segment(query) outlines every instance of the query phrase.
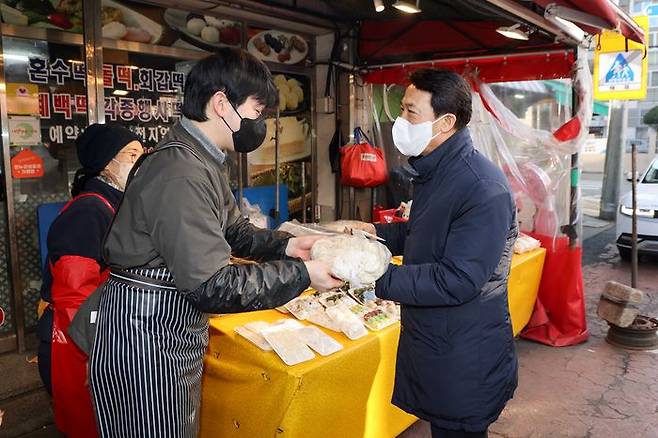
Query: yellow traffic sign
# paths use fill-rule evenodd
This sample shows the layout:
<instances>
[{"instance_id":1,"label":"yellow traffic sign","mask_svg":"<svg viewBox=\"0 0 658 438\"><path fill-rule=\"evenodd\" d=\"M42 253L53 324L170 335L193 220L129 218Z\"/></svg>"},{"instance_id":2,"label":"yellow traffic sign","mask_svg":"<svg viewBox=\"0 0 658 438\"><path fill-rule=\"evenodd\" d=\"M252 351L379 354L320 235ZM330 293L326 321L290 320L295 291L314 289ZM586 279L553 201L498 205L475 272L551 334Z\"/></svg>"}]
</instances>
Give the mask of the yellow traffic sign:
<instances>
[{"instance_id":1,"label":"yellow traffic sign","mask_svg":"<svg viewBox=\"0 0 658 438\"><path fill-rule=\"evenodd\" d=\"M619 33L611 31L603 31L599 37L594 60L594 97L598 100L640 100L646 97L648 77L648 52L645 45L627 39ZM644 29L645 35L648 35L649 21L648 16L638 16L633 19Z\"/></svg>"}]
</instances>

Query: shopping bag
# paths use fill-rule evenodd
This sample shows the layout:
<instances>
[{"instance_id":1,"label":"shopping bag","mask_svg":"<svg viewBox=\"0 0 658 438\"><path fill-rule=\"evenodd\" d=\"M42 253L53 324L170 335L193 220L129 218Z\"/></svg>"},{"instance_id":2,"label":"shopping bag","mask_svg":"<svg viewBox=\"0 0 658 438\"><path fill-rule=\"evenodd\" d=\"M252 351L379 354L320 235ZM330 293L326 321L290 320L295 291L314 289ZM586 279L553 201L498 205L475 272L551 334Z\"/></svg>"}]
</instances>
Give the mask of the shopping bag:
<instances>
[{"instance_id":1,"label":"shopping bag","mask_svg":"<svg viewBox=\"0 0 658 438\"><path fill-rule=\"evenodd\" d=\"M358 126L354 133L355 140L354 144L344 146L340 148L341 162L341 184L352 187L363 188L379 186L387 181L388 177L388 173L382 149L375 147L363 131Z\"/></svg>"}]
</instances>

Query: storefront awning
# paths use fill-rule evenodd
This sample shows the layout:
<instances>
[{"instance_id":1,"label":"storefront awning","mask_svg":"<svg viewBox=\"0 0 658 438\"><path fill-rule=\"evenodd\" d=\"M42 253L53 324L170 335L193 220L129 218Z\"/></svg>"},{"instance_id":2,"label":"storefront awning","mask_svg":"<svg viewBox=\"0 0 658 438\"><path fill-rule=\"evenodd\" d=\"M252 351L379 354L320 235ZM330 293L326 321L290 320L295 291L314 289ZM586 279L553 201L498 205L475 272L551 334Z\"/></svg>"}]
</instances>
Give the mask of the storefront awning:
<instances>
[{"instance_id":1,"label":"storefront awning","mask_svg":"<svg viewBox=\"0 0 658 438\"><path fill-rule=\"evenodd\" d=\"M498 82L542 80L567 78L571 76L575 58L572 50L560 50L535 53L493 56L427 61L422 61L400 65L381 66L372 70L364 75L364 80L369 83L406 85L409 81L409 75L415 70L422 68L442 68L452 70L461 74L471 69L477 69L480 80L487 83Z\"/></svg>"},{"instance_id":2,"label":"storefront awning","mask_svg":"<svg viewBox=\"0 0 658 438\"><path fill-rule=\"evenodd\" d=\"M562 78L570 76L570 66L559 65L531 64L526 61L537 61L540 53L547 53L558 50L574 50L578 36L565 38L559 18L567 20L594 36L605 29L618 31L631 40L645 43L644 31L626 14L609 0L537 0L519 3L508 0L488 0L477 3L483 7L494 8L495 13L487 17L479 16L466 19L451 19L415 17L377 19L369 17L363 21L359 33L359 55L361 65L372 70L367 80L382 83L384 75L404 80L402 72L409 72L409 65L423 61L445 64L455 64L458 70L460 63L483 64L475 58L493 58L498 65L487 65L482 68L489 70L486 81L514 81ZM527 30L527 40L509 39L496 31L502 26L508 26L516 23ZM471 0L457 0L463 9L473 8ZM375 71L383 66L389 73ZM515 61L511 61L511 55L518 56ZM507 5L509 10L502 9Z\"/></svg>"},{"instance_id":3,"label":"storefront awning","mask_svg":"<svg viewBox=\"0 0 658 438\"><path fill-rule=\"evenodd\" d=\"M544 8L554 5L561 6L577 13L582 13L582 22L572 21L587 32L594 35L600 33L601 29L616 30L626 37L641 44L645 43L646 37L641 27L637 25L634 20L614 3L610 0L534 0L535 3ZM573 14L574 18L578 14Z\"/></svg>"}]
</instances>

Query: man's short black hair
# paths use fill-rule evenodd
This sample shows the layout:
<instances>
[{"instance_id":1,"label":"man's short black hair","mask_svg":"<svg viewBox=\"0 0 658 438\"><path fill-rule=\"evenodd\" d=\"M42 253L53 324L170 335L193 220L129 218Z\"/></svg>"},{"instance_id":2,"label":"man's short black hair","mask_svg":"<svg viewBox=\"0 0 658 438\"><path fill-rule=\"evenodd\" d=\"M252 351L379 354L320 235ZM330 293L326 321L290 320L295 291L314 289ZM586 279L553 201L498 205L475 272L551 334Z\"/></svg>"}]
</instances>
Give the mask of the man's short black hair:
<instances>
[{"instance_id":1,"label":"man's short black hair","mask_svg":"<svg viewBox=\"0 0 658 438\"><path fill-rule=\"evenodd\" d=\"M222 91L226 94L228 99L236 108L245 102L251 95L267 108L275 107L278 103L278 92L270 72L264 63L240 48L220 48L213 54L197 62L188 75L186 80L182 110L183 116L196 121L207 121L205 110L211 97L218 91Z\"/></svg>"},{"instance_id":2,"label":"man's short black hair","mask_svg":"<svg viewBox=\"0 0 658 438\"><path fill-rule=\"evenodd\" d=\"M472 112L472 105L471 88L464 78L453 71L437 69L426 68L417 70L410 75L410 82L418 89L431 93L431 103L435 117L439 117L445 114L450 113L456 115L456 127L458 130L467 126L470 121Z\"/></svg>"}]
</instances>

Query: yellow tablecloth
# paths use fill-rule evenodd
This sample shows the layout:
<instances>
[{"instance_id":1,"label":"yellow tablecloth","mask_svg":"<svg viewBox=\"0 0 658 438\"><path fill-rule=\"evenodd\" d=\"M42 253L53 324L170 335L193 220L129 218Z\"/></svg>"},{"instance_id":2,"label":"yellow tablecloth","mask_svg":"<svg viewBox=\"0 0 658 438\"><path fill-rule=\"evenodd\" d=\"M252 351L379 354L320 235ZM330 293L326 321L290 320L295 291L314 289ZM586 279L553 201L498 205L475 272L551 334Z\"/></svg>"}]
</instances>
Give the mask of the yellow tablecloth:
<instances>
[{"instance_id":1,"label":"yellow tablecloth","mask_svg":"<svg viewBox=\"0 0 658 438\"><path fill-rule=\"evenodd\" d=\"M512 263L510 275L508 281L508 304L512 321L514 336L518 335L528 322L532 314L539 289L546 252L544 248L542 248L523 254L515 254Z\"/></svg>"},{"instance_id":2,"label":"yellow tablecloth","mask_svg":"<svg viewBox=\"0 0 658 438\"><path fill-rule=\"evenodd\" d=\"M344 349L328 357L321 357L292 367L286 366L274 352L263 352L235 333L233 329L248 322L259 320L271 322L286 317L273 310L217 317L210 320L210 339L205 361L201 415L201 437L236 437L249 438L292 437L296 438L333 437L348 438L369 437L376 438L395 437L417 420L390 404L399 331L399 323L352 342L342 334L326 331L344 345ZM545 251L539 250L514 258L510 280L509 302L515 334L526 324L531 314L540 280Z\"/></svg>"}]
</instances>

